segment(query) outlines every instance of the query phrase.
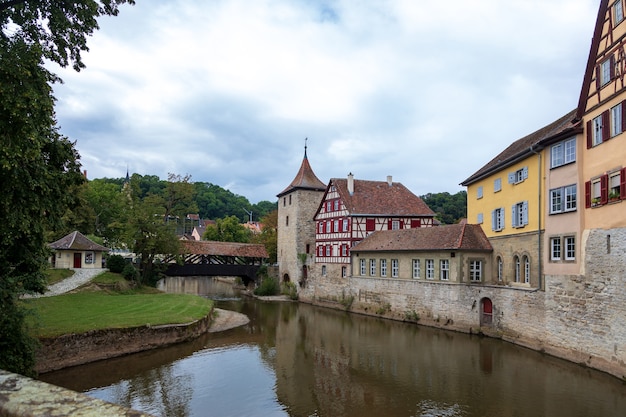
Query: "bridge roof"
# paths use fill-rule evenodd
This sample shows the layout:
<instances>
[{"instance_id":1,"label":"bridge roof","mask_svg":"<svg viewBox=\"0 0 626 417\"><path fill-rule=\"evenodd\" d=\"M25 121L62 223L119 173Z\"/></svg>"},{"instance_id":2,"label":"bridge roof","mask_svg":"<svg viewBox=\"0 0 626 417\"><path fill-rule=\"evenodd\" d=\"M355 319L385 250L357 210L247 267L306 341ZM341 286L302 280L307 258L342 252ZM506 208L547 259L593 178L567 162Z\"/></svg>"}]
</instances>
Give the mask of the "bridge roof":
<instances>
[{"instance_id":1,"label":"bridge roof","mask_svg":"<svg viewBox=\"0 0 626 417\"><path fill-rule=\"evenodd\" d=\"M180 241L182 252L186 254L199 255L227 256L257 258L268 258L269 256L263 244L251 244L230 242L210 241Z\"/></svg>"}]
</instances>

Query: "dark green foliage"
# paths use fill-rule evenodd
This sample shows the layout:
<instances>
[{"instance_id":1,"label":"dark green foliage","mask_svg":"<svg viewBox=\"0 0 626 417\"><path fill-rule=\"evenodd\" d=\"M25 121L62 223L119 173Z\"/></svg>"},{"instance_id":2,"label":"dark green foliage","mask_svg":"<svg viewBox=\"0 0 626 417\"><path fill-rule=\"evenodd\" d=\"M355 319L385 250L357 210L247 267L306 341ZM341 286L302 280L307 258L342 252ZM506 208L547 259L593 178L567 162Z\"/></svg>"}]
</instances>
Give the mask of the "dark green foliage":
<instances>
[{"instance_id":1,"label":"dark green foliage","mask_svg":"<svg viewBox=\"0 0 626 417\"><path fill-rule=\"evenodd\" d=\"M254 290L254 294L258 296L269 296L278 295L280 292L280 286L278 281L275 277L265 276L262 280L259 286Z\"/></svg>"},{"instance_id":2,"label":"dark green foliage","mask_svg":"<svg viewBox=\"0 0 626 417\"><path fill-rule=\"evenodd\" d=\"M215 224L208 226L205 232L204 237L205 240L246 243L250 242L252 235L251 231L243 226L235 216L231 216L223 219L217 219Z\"/></svg>"},{"instance_id":3,"label":"dark green foliage","mask_svg":"<svg viewBox=\"0 0 626 417\"><path fill-rule=\"evenodd\" d=\"M139 275L139 273L135 267L132 263L126 263L126 264L121 272L122 275L126 280L131 281L138 281Z\"/></svg>"},{"instance_id":4,"label":"dark green foliage","mask_svg":"<svg viewBox=\"0 0 626 417\"><path fill-rule=\"evenodd\" d=\"M29 336L25 318L26 311L23 307L19 306L16 299L5 296L9 294L0 294L0 353L0 369L18 372L31 377L35 376L33 369L35 364L35 355L38 344L37 340Z\"/></svg>"},{"instance_id":5,"label":"dark green foliage","mask_svg":"<svg viewBox=\"0 0 626 417\"><path fill-rule=\"evenodd\" d=\"M125 259L120 255L112 255L107 258L106 265L110 272L117 273L122 273L123 270L127 263Z\"/></svg>"},{"instance_id":6,"label":"dark green foliage","mask_svg":"<svg viewBox=\"0 0 626 417\"><path fill-rule=\"evenodd\" d=\"M421 196L422 199L436 214L435 218L443 224L453 224L457 223L462 219L467 217L467 195L466 191L460 191L453 195L452 195L447 192L437 193L431 193Z\"/></svg>"}]
</instances>

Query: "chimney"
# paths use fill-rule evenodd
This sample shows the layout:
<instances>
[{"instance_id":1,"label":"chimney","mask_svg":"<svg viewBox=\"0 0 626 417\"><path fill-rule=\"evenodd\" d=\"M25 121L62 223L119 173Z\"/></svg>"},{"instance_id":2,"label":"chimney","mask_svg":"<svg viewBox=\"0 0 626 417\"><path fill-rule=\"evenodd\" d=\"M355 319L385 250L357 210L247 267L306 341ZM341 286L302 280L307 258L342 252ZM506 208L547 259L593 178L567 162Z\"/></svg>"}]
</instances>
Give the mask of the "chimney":
<instances>
[{"instance_id":1,"label":"chimney","mask_svg":"<svg viewBox=\"0 0 626 417\"><path fill-rule=\"evenodd\" d=\"M387 182L389 186L392 186L392 177L393 176L389 175L387 177Z\"/></svg>"},{"instance_id":2,"label":"chimney","mask_svg":"<svg viewBox=\"0 0 626 417\"><path fill-rule=\"evenodd\" d=\"M352 173L349 173L347 177L347 188L350 195L353 195L354 193L354 177Z\"/></svg>"}]
</instances>

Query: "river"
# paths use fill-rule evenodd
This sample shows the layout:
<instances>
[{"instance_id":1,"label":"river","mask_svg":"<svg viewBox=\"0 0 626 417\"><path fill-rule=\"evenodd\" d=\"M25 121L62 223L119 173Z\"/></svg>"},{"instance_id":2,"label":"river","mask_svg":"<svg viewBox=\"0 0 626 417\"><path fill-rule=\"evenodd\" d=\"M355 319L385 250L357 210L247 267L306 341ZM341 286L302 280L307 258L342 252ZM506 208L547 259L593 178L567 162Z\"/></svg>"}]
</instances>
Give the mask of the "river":
<instances>
[{"instance_id":1,"label":"river","mask_svg":"<svg viewBox=\"0 0 626 417\"><path fill-rule=\"evenodd\" d=\"M615 377L498 340L353 314L291 302L267 302L236 298L235 294L224 293L224 284L205 279L193 285L189 279L183 291L208 294L216 288L221 292L217 307L243 312L251 319L248 325L220 333L207 334L191 342L85 365L42 375L40 379L108 401L160 416L360 416L425 416L561 417L626 416L626 385Z\"/></svg>"}]
</instances>

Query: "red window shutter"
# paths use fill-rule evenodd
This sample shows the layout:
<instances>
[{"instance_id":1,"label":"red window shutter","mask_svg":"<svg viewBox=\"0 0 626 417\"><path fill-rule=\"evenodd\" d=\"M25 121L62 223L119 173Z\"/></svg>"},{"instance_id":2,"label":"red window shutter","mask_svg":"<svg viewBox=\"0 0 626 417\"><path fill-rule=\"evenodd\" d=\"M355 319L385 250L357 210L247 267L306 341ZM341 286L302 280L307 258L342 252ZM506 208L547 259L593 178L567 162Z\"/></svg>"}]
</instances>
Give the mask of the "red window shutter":
<instances>
[{"instance_id":1,"label":"red window shutter","mask_svg":"<svg viewBox=\"0 0 626 417\"><path fill-rule=\"evenodd\" d=\"M389 218L388 223L387 230L392 230L392 220L390 219Z\"/></svg>"},{"instance_id":2,"label":"red window shutter","mask_svg":"<svg viewBox=\"0 0 626 417\"><path fill-rule=\"evenodd\" d=\"M592 122L590 119L586 124L586 133L587 145L587 149L590 149L592 146Z\"/></svg>"},{"instance_id":3,"label":"red window shutter","mask_svg":"<svg viewBox=\"0 0 626 417\"><path fill-rule=\"evenodd\" d=\"M610 58L610 78L611 80L615 79L616 76L615 71L615 55L612 55Z\"/></svg>"},{"instance_id":4,"label":"red window shutter","mask_svg":"<svg viewBox=\"0 0 626 417\"><path fill-rule=\"evenodd\" d=\"M622 113L622 117L621 124L622 122L621 131L622 132L626 131L626 100L623 100L621 104Z\"/></svg>"},{"instance_id":5,"label":"red window shutter","mask_svg":"<svg viewBox=\"0 0 626 417\"><path fill-rule=\"evenodd\" d=\"M601 68L599 64L598 66L597 64L595 73L596 77L596 90L600 90L601 86L600 81Z\"/></svg>"},{"instance_id":6,"label":"red window shutter","mask_svg":"<svg viewBox=\"0 0 626 417\"><path fill-rule=\"evenodd\" d=\"M626 168L622 168L620 172L620 198L622 199L626 199Z\"/></svg>"},{"instance_id":7,"label":"red window shutter","mask_svg":"<svg viewBox=\"0 0 626 417\"><path fill-rule=\"evenodd\" d=\"M585 181L585 206L586 208L590 208L591 206L591 181L587 181L586 183Z\"/></svg>"},{"instance_id":8,"label":"red window shutter","mask_svg":"<svg viewBox=\"0 0 626 417\"><path fill-rule=\"evenodd\" d=\"M411 222L411 228L417 228L421 227L421 219L412 219Z\"/></svg>"},{"instance_id":9,"label":"red window shutter","mask_svg":"<svg viewBox=\"0 0 626 417\"><path fill-rule=\"evenodd\" d=\"M608 203L608 176L609 175L605 174L600 179L601 190L600 203L604 204Z\"/></svg>"},{"instance_id":10,"label":"red window shutter","mask_svg":"<svg viewBox=\"0 0 626 417\"><path fill-rule=\"evenodd\" d=\"M375 229L375 220L373 219L366 219L366 231L374 231Z\"/></svg>"},{"instance_id":11,"label":"red window shutter","mask_svg":"<svg viewBox=\"0 0 626 417\"><path fill-rule=\"evenodd\" d=\"M607 111L603 112L602 115L602 142L606 141L610 139L610 117L608 109Z\"/></svg>"},{"instance_id":12,"label":"red window shutter","mask_svg":"<svg viewBox=\"0 0 626 417\"><path fill-rule=\"evenodd\" d=\"M399 227L400 229L404 229L404 220L400 219L402 220L399 220Z\"/></svg>"}]
</instances>

